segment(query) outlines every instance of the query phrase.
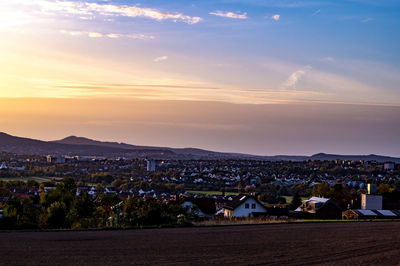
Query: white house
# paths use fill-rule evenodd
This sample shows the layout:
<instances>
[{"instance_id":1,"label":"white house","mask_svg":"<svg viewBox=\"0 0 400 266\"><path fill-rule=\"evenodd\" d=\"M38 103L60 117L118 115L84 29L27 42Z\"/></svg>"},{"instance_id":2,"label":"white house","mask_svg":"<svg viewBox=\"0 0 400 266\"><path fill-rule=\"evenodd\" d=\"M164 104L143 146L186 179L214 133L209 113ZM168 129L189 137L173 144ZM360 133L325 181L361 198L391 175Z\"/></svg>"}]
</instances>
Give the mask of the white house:
<instances>
[{"instance_id":1,"label":"white house","mask_svg":"<svg viewBox=\"0 0 400 266\"><path fill-rule=\"evenodd\" d=\"M263 215L267 213L267 210L265 206L257 200L254 196L250 195L239 195L238 197L227 204L222 208L224 215L224 217L255 217L253 216Z\"/></svg>"}]
</instances>

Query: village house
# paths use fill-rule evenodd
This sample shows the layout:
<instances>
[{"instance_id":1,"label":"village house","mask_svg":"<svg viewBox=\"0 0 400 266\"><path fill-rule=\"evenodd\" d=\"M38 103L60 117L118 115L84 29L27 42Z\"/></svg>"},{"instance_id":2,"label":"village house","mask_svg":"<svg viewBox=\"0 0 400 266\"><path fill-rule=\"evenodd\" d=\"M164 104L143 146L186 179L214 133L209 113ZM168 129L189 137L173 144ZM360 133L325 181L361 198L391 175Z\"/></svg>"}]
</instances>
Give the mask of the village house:
<instances>
[{"instance_id":1,"label":"village house","mask_svg":"<svg viewBox=\"0 0 400 266\"><path fill-rule=\"evenodd\" d=\"M340 219L342 216L342 210L340 206L328 198L312 197L308 200L303 201L301 205L294 211L295 216L299 218L303 217L304 218L330 219Z\"/></svg>"},{"instance_id":2,"label":"village house","mask_svg":"<svg viewBox=\"0 0 400 266\"><path fill-rule=\"evenodd\" d=\"M213 198L202 197L198 198L194 197L183 197L180 201L183 207L187 209L190 214L190 212L200 217L209 218L213 218L216 212L216 210L215 199Z\"/></svg>"},{"instance_id":3,"label":"village house","mask_svg":"<svg viewBox=\"0 0 400 266\"><path fill-rule=\"evenodd\" d=\"M236 217L255 217L265 215L267 214L267 208L252 195L240 195L231 201L228 201L222 209L224 216L229 218Z\"/></svg>"}]
</instances>

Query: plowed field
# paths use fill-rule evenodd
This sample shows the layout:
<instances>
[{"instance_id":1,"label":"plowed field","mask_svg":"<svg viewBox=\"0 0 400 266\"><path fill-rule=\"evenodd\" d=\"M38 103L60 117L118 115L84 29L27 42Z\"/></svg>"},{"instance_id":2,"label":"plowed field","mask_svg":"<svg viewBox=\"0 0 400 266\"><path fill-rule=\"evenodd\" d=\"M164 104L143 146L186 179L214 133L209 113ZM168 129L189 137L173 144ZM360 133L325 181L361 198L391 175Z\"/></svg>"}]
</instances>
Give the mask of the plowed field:
<instances>
[{"instance_id":1,"label":"plowed field","mask_svg":"<svg viewBox=\"0 0 400 266\"><path fill-rule=\"evenodd\" d=\"M54 232L22 232L0 233L0 265L154 265L295 265L327 264L332 265L397 265L400 261L400 222L354 222L338 223L327 223L278 224L243 226L131 230L119 231L76 231Z\"/></svg>"}]
</instances>

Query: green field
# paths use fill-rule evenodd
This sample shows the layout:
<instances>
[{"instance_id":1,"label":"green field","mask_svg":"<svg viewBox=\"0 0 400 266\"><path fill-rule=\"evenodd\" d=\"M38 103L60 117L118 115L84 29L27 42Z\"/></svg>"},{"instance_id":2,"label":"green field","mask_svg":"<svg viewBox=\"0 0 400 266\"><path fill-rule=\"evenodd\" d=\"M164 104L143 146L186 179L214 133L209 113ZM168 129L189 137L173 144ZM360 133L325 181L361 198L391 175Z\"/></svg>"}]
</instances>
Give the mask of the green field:
<instances>
[{"instance_id":1,"label":"green field","mask_svg":"<svg viewBox=\"0 0 400 266\"><path fill-rule=\"evenodd\" d=\"M283 196L282 195L283 199L284 197L287 203L291 203L293 198L293 196ZM301 198L302 201L307 200L310 198L304 197Z\"/></svg>"},{"instance_id":2,"label":"green field","mask_svg":"<svg viewBox=\"0 0 400 266\"><path fill-rule=\"evenodd\" d=\"M200 191L188 190L185 192L193 194L201 194L213 196L216 195L214 196L222 195L222 192L220 191ZM231 195L235 196L239 194L240 193L234 192L225 192L225 195Z\"/></svg>"},{"instance_id":3,"label":"green field","mask_svg":"<svg viewBox=\"0 0 400 266\"><path fill-rule=\"evenodd\" d=\"M22 181L26 182L30 180L33 180L39 183L42 183L51 181L55 180L57 182L61 180L62 180L62 178L48 177L11 177L7 178L0 178L0 181Z\"/></svg>"},{"instance_id":4,"label":"green field","mask_svg":"<svg viewBox=\"0 0 400 266\"><path fill-rule=\"evenodd\" d=\"M222 192L218 191L202 191L190 190L185 191L188 193L195 194L200 194L213 196L222 195ZM285 198L287 203L290 203L292 200L293 196L283 196L281 197ZM236 196L240 193L234 192L225 192L225 195L234 196ZM302 201L307 200L309 199L305 197L301 197Z\"/></svg>"}]
</instances>

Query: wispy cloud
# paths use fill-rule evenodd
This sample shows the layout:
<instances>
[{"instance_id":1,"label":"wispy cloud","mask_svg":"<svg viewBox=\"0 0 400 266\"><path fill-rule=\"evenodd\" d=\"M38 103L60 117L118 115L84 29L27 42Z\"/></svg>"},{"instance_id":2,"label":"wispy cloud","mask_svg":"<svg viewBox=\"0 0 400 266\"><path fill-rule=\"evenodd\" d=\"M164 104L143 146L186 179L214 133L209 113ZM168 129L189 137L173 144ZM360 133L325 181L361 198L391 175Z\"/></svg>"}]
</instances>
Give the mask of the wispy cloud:
<instances>
[{"instance_id":1,"label":"wispy cloud","mask_svg":"<svg viewBox=\"0 0 400 266\"><path fill-rule=\"evenodd\" d=\"M280 18L280 14L275 14L271 16L271 20L272 19L276 21L278 21Z\"/></svg>"},{"instance_id":2,"label":"wispy cloud","mask_svg":"<svg viewBox=\"0 0 400 266\"><path fill-rule=\"evenodd\" d=\"M321 11L321 9L319 9L315 11L311 16L315 16L319 14Z\"/></svg>"},{"instance_id":3,"label":"wispy cloud","mask_svg":"<svg viewBox=\"0 0 400 266\"><path fill-rule=\"evenodd\" d=\"M238 12L234 13L235 12L218 11L213 11L215 12L211 12L208 14L223 17L237 19L248 19L247 14L246 12L242 13Z\"/></svg>"},{"instance_id":4,"label":"wispy cloud","mask_svg":"<svg viewBox=\"0 0 400 266\"><path fill-rule=\"evenodd\" d=\"M162 56L155 58L153 61L157 63L163 61L168 60L168 57L166 56Z\"/></svg>"},{"instance_id":5,"label":"wispy cloud","mask_svg":"<svg viewBox=\"0 0 400 266\"><path fill-rule=\"evenodd\" d=\"M365 23L375 20L374 18L366 18L361 21L364 23Z\"/></svg>"},{"instance_id":6,"label":"wispy cloud","mask_svg":"<svg viewBox=\"0 0 400 266\"><path fill-rule=\"evenodd\" d=\"M145 17L161 21L162 20L170 19L176 22L181 21L190 24L194 24L198 23L203 20L199 17L193 17L185 15L181 13L162 12L158 10L149 8L144 8L135 6L119 5L112 5L110 4L102 5L95 3L86 3L86 6L89 11L92 11L107 15L119 15L129 17Z\"/></svg>"},{"instance_id":7,"label":"wispy cloud","mask_svg":"<svg viewBox=\"0 0 400 266\"><path fill-rule=\"evenodd\" d=\"M284 81L283 87L291 89L296 89L296 85L307 72L313 68L311 66L307 66L302 69L296 71L291 74L285 82Z\"/></svg>"},{"instance_id":8,"label":"wispy cloud","mask_svg":"<svg viewBox=\"0 0 400 266\"><path fill-rule=\"evenodd\" d=\"M319 59L319 61L326 62L333 62L335 59L333 57L327 56L329 57L323 57Z\"/></svg>"},{"instance_id":9,"label":"wispy cloud","mask_svg":"<svg viewBox=\"0 0 400 266\"><path fill-rule=\"evenodd\" d=\"M319 92L292 90L263 90L215 87L211 86L198 87L198 86L179 85L145 84L105 84L83 83L70 83L56 86L57 90L67 95L66 98L82 98L91 97L100 98L104 97L111 98L128 98L152 100L204 101L213 102L226 102L242 104L260 104L277 103L298 102L308 98L313 98L323 95Z\"/></svg>"},{"instance_id":10,"label":"wispy cloud","mask_svg":"<svg viewBox=\"0 0 400 266\"><path fill-rule=\"evenodd\" d=\"M88 32L88 36L92 38L97 38L105 36L104 35L100 33L96 32Z\"/></svg>"},{"instance_id":11,"label":"wispy cloud","mask_svg":"<svg viewBox=\"0 0 400 266\"><path fill-rule=\"evenodd\" d=\"M185 15L181 13L169 12L165 12L154 9L128 5L106 4L102 4L90 2L60 1L39 0L35 1L22 1L16 0L23 5L38 6L41 12L45 14L61 13L72 15L77 15L82 19L93 19L94 16L104 16L108 17L117 16L132 17L130 18L141 17L149 18L160 21L163 20L171 20L175 22L183 22L189 24L196 24L203 20L199 17Z\"/></svg>"},{"instance_id":12,"label":"wispy cloud","mask_svg":"<svg viewBox=\"0 0 400 266\"><path fill-rule=\"evenodd\" d=\"M86 36L92 38L100 38L104 37L113 39L122 38L127 38L143 40L150 40L155 39L155 37L150 35L140 34L128 34L108 33L104 33L85 31L78 31L60 30L60 33L65 34L72 36Z\"/></svg>"}]
</instances>

